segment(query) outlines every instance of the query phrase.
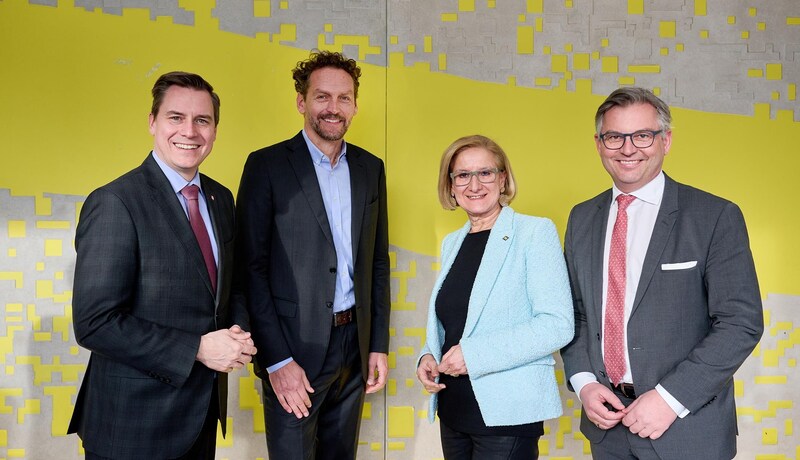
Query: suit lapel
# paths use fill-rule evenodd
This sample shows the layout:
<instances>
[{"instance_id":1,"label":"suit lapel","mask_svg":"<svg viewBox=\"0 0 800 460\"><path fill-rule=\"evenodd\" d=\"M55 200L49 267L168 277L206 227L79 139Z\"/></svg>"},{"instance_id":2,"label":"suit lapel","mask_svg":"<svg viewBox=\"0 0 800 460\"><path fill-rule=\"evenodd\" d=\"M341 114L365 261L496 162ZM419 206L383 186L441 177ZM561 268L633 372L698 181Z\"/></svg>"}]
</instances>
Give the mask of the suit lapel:
<instances>
[{"instance_id":1,"label":"suit lapel","mask_svg":"<svg viewBox=\"0 0 800 460\"><path fill-rule=\"evenodd\" d=\"M351 195L351 239L353 261L357 260L358 245L366 202L367 183L366 170L358 152L351 146L347 153L347 163L349 167Z\"/></svg>"},{"instance_id":2,"label":"suit lapel","mask_svg":"<svg viewBox=\"0 0 800 460\"><path fill-rule=\"evenodd\" d=\"M631 315L636 311L658 266L660 260L676 221L679 209L678 202L677 183L672 180L665 173L665 186L661 204L653 231L644 260L640 280L636 292L632 309Z\"/></svg>"},{"instance_id":3,"label":"suit lapel","mask_svg":"<svg viewBox=\"0 0 800 460\"><path fill-rule=\"evenodd\" d=\"M470 298L463 336L469 336L476 325L488 301L515 237L513 225L513 219L514 211L508 207L504 207L490 233L486 246L474 283Z\"/></svg>"},{"instance_id":4,"label":"suit lapel","mask_svg":"<svg viewBox=\"0 0 800 460\"><path fill-rule=\"evenodd\" d=\"M292 139L288 156L288 160L294 170L302 191L323 233L330 244L334 244L319 184L309 150L301 133Z\"/></svg>"},{"instance_id":5,"label":"suit lapel","mask_svg":"<svg viewBox=\"0 0 800 460\"><path fill-rule=\"evenodd\" d=\"M188 256L198 271L199 275L207 287L209 294L214 295L203 256L185 212L182 207L168 180L152 157L148 156L143 165L152 201L157 205L159 210L165 215L165 219L176 235L178 239L184 247Z\"/></svg>"},{"instance_id":6,"label":"suit lapel","mask_svg":"<svg viewBox=\"0 0 800 460\"><path fill-rule=\"evenodd\" d=\"M591 221L592 228L591 231L591 257L590 270L592 270L588 279L592 279L592 295L590 301L596 305L586 306L586 312L597 312L596 320L598 321L598 326L602 331L603 278L604 250L608 218L610 210L612 192L610 190L600 196L597 202L596 212Z\"/></svg>"},{"instance_id":7,"label":"suit lapel","mask_svg":"<svg viewBox=\"0 0 800 460\"><path fill-rule=\"evenodd\" d=\"M214 232L215 242L218 249L217 258L218 263L217 276L217 287L221 285L223 270L228 268L223 266L223 261L225 260L224 247L220 242L220 237L223 233L221 228L222 218L219 199L216 195L216 191L209 183L209 181L204 180L201 174L201 182L206 201L206 203ZM221 290L218 287L215 298L215 303L218 307L219 294Z\"/></svg>"}]
</instances>

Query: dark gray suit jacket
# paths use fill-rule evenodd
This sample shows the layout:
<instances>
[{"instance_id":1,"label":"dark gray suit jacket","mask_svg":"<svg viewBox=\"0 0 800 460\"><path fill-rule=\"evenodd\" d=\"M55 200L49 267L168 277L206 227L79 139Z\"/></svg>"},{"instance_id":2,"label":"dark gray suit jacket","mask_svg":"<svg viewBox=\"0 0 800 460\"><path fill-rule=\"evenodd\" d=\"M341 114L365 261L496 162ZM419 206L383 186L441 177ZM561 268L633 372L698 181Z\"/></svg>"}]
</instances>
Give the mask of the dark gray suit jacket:
<instances>
[{"instance_id":1,"label":"dark gray suit jacket","mask_svg":"<svg viewBox=\"0 0 800 460\"><path fill-rule=\"evenodd\" d=\"M759 290L744 219L736 204L666 178L664 195L646 255L630 318L627 325L629 353L636 394L643 394L660 384L691 412L677 421L652 445L663 459L707 458L730 459L735 455L737 430L733 384L733 375L757 344L763 332L763 315ZM575 306L576 336L562 353L567 378L580 372L592 372L602 384L609 386L602 357L602 269L605 234L612 194L610 190L578 205L571 212L565 238L565 251ZM606 434L582 415L581 430L591 442L600 442ZM695 261L697 266L670 271L670 264Z\"/></svg>"},{"instance_id":2,"label":"dark gray suit jacket","mask_svg":"<svg viewBox=\"0 0 800 460\"><path fill-rule=\"evenodd\" d=\"M303 367L309 380L313 381L322 367L328 346L331 328L337 261L333 240L314 166L302 132L293 138L250 154L244 168L237 199L237 283L241 281L247 301L251 330L258 350L257 363L264 369L291 356ZM368 353L373 352L388 353L390 304L387 207L384 165L380 159L353 144L347 144L347 157L350 173L355 296L358 334L363 373L366 380ZM258 374L265 379L265 371Z\"/></svg>"},{"instance_id":3,"label":"dark gray suit jacket","mask_svg":"<svg viewBox=\"0 0 800 460\"><path fill-rule=\"evenodd\" d=\"M228 310L232 272L234 225L233 197L228 189L202 174L201 179L219 250L218 292L215 298L201 252L185 213L168 180L152 157L148 156L141 166L91 193L82 208L75 239L77 254L73 299L74 330L79 344L92 351L68 432L80 434L85 449L101 456L117 459L172 458L180 456L192 445L204 422L214 383L219 386L220 417L224 431L227 394L227 375L216 373L195 360L201 334L228 327L232 321Z\"/></svg>"}]
</instances>

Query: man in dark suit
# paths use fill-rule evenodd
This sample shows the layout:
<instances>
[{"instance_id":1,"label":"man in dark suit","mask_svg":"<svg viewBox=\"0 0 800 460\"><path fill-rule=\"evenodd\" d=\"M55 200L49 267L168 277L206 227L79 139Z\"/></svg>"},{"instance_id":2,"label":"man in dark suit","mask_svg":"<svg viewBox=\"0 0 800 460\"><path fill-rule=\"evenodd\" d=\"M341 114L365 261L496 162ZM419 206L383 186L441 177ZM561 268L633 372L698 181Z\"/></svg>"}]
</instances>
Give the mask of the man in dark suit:
<instances>
[{"instance_id":1,"label":"man in dark suit","mask_svg":"<svg viewBox=\"0 0 800 460\"><path fill-rule=\"evenodd\" d=\"M304 115L304 129L293 138L251 153L245 165L237 199L237 270L241 270L253 337L261 352L257 361L263 381L265 416L269 457L273 459L346 459L355 457L364 394L377 392L386 384L390 302L386 188L383 161L364 150L342 140L357 109L356 102L360 70L355 61L339 54L324 51L313 54L294 69L297 110Z\"/></svg>"},{"instance_id":2,"label":"man in dark suit","mask_svg":"<svg viewBox=\"0 0 800 460\"><path fill-rule=\"evenodd\" d=\"M205 79L191 73L173 72L161 76L152 88L153 102L149 123L155 146L142 165L90 194L82 208L75 240L77 255L74 284L73 316L76 338L82 346L92 351L68 432L80 434L87 459L214 459L218 418L225 434L227 386L227 372L243 367L256 352L249 334L233 323L244 324L243 310L230 310L234 229L233 196L228 189L197 171L200 164L211 152L219 119L219 99Z\"/></svg>"},{"instance_id":3,"label":"man in dark suit","mask_svg":"<svg viewBox=\"0 0 800 460\"><path fill-rule=\"evenodd\" d=\"M670 107L646 89L623 88L614 91L597 110L595 143L603 165L613 179L613 188L575 207L570 214L565 240L565 252L574 300L576 323L575 339L561 351L569 387L577 393L583 405L580 429L591 442L594 459L731 459L735 456L737 428L734 395L733 375L757 344L763 331L761 299L743 215L734 203L674 181L662 172L663 159L671 147Z\"/></svg>"}]
</instances>

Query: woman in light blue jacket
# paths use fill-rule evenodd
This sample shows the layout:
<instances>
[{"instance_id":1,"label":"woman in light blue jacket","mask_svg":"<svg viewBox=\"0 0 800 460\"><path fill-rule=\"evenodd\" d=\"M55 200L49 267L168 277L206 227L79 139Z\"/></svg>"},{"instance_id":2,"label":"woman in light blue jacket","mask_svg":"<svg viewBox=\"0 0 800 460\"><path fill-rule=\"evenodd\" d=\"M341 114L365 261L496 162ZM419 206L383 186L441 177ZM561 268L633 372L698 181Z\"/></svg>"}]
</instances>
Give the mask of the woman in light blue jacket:
<instances>
[{"instance_id":1,"label":"woman in light blue jacket","mask_svg":"<svg viewBox=\"0 0 800 460\"><path fill-rule=\"evenodd\" d=\"M434 287L429 306L427 338L417 369L418 378L431 395L429 417L432 422L438 409L443 451L446 459L538 459L538 439L543 433L543 420L561 416L562 409L554 371L553 353L572 340L574 331L573 308L563 254L555 226L549 219L518 214L508 206L517 190L508 158L500 146L487 137L475 135L458 139L443 153L439 178L439 199L445 210L460 207L467 213L468 221L462 228L446 236L442 244L441 272Z\"/></svg>"}]
</instances>

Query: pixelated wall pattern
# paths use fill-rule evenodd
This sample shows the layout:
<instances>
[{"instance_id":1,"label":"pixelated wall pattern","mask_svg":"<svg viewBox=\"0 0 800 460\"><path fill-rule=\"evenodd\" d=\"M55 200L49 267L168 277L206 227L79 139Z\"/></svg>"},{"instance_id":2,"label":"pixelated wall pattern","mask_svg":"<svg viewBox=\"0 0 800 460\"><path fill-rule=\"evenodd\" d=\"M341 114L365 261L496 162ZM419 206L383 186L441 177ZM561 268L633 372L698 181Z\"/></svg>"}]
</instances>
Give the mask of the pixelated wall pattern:
<instances>
[{"instance_id":1,"label":"pixelated wall pattern","mask_svg":"<svg viewBox=\"0 0 800 460\"><path fill-rule=\"evenodd\" d=\"M482 81L573 91L585 84L596 94L604 95L621 85L636 85L654 88L669 105L707 111L752 115L756 104L769 104L771 115L800 121L796 90L800 80L800 8L796 2L783 1L780 6L761 0L625 0L375 0L322 1L226 0L213 6L212 17L219 21L219 29L249 36L262 35L286 45L309 49L334 45L362 61L380 65L423 65L433 70ZM106 0L74 0L75 6L120 15L124 9L148 8L151 19L167 16L177 24L194 24L194 12L179 1ZM57 5L58 0L30 2Z\"/></svg>"}]
</instances>

